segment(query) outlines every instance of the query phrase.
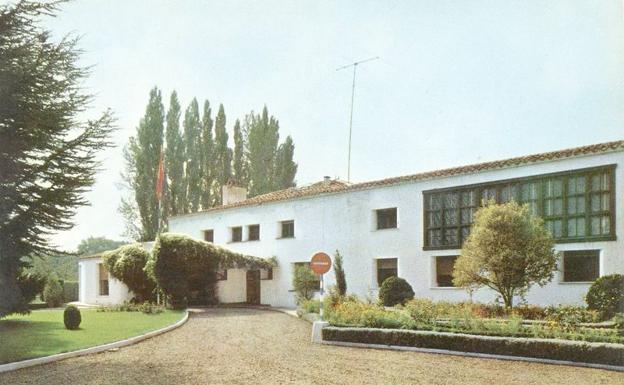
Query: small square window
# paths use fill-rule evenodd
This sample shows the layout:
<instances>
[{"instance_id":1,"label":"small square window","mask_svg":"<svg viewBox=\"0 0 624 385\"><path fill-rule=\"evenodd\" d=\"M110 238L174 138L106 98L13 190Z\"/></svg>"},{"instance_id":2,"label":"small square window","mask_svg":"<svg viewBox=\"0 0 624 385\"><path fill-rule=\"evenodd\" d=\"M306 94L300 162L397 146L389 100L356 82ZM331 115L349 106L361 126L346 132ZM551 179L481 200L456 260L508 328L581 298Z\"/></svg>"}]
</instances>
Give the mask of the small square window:
<instances>
[{"instance_id":1,"label":"small square window","mask_svg":"<svg viewBox=\"0 0 624 385\"><path fill-rule=\"evenodd\" d=\"M282 221L281 224L281 234L280 238L294 238L294 220L289 220L287 221Z\"/></svg>"},{"instance_id":2,"label":"small square window","mask_svg":"<svg viewBox=\"0 0 624 385\"><path fill-rule=\"evenodd\" d=\"M397 262L397 258L387 258L383 259L377 259L377 283L380 288L384 280L390 277L394 277L398 276Z\"/></svg>"},{"instance_id":3,"label":"small square window","mask_svg":"<svg viewBox=\"0 0 624 385\"><path fill-rule=\"evenodd\" d=\"M591 282L599 278L599 250L582 250L580 251L565 251L563 254L563 282Z\"/></svg>"},{"instance_id":4,"label":"small square window","mask_svg":"<svg viewBox=\"0 0 624 385\"><path fill-rule=\"evenodd\" d=\"M214 242L214 232L211 228L211 230L204 230L203 233L204 237L204 241L212 243Z\"/></svg>"},{"instance_id":5,"label":"small square window","mask_svg":"<svg viewBox=\"0 0 624 385\"><path fill-rule=\"evenodd\" d=\"M376 210L377 220L377 229L384 229L397 228L397 208L390 208L384 209Z\"/></svg>"},{"instance_id":6,"label":"small square window","mask_svg":"<svg viewBox=\"0 0 624 385\"><path fill-rule=\"evenodd\" d=\"M257 225L249 225L248 228L248 240L251 241L256 241L260 239L260 225L256 224Z\"/></svg>"},{"instance_id":7,"label":"small square window","mask_svg":"<svg viewBox=\"0 0 624 385\"><path fill-rule=\"evenodd\" d=\"M436 281L437 287L454 287L453 280L453 273L454 265L458 257L456 256L441 256L439 257L435 257L436 265Z\"/></svg>"},{"instance_id":8,"label":"small square window","mask_svg":"<svg viewBox=\"0 0 624 385\"><path fill-rule=\"evenodd\" d=\"M273 278L273 269L271 268L267 269L262 269L261 272L261 280L272 280Z\"/></svg>"},{"instance_id":9,"label":"small square window","mask_svg":"<svg viewBox=\"0 0 624 385\"><path fill-rule=\"evenodd\" d=\"M231 242L241 242L242 240L242 227L238 226L239 227L232 227L231 230Z\"/></svg>"},{"instance_id":10,"label":"small square window","mask_svg":"<svg viewBox=\"0 0 624 385\"><path fill-rule=\"evenodd\" d=\"M216 271L216 277L217 281L227 280L228 274L227 275L228 271L227 269L221 269Z\"/></svg>"}]
</instances>

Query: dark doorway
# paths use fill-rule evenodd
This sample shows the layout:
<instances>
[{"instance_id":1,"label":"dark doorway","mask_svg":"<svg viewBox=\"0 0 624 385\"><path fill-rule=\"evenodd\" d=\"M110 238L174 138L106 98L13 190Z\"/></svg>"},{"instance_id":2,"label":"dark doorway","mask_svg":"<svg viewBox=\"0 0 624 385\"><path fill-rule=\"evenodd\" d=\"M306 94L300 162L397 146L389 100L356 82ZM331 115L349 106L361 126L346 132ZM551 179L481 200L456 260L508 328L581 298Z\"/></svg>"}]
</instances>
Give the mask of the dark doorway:
<instances>
[{"instance_id":1,"label":"dark doorway","mask_svg":"<svg viewBox=\"0 0 624 385\"><path fill-rule=\"evenodd\" d=\"M260 282L260 270L248 270L246 273L246 284L247 304L260 304L261 285Z\"/></svg>"}]
</instances>

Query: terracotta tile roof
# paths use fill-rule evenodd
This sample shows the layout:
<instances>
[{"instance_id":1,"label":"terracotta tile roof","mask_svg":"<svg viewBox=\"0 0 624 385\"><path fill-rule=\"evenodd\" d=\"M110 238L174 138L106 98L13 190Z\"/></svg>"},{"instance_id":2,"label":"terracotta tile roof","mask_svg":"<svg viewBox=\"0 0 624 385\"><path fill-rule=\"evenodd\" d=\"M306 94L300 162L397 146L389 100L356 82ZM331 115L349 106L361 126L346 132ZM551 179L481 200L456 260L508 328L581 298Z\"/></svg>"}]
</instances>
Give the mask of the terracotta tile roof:
<instances>
[{"instance_id":1,"label":"terracotta tile roof","mask_svg":"<svg viewBox=\"0 0 624 385\"><path fill-rule=\"evenodd\" d=\"M352 184L339 180L332 180L328 182L320 182L305 186L277 191L261 195L232 204L217 207L191 214L185 214L180 216L192 215L207 212L293 199L332 193L358 190L404 183L465 174L470 174L485 171L530 164L594 154L604 153L624 150L624 141L615 141L555 151L475 164L408 175Z\"/></svg>"}]
</instances>

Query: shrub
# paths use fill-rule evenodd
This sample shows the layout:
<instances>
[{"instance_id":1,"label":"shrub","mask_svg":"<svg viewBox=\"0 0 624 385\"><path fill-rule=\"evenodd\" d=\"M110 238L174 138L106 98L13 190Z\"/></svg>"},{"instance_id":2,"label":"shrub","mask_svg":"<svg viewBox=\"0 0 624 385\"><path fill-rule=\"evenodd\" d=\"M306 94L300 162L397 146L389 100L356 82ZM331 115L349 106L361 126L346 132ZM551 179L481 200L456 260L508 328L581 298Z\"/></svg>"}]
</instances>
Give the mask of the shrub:
<instances>
[{"instance_id":1,"label":"shrub","mask_svg":"<svg viewBox=\"0 0 624 385\"><path fill-rule=\"evenodd\" d=\"M424 331L371 329L367 328L349 328L327 327L322 330L323 339L327 341L333 341L426 348L513 356L518 356L613 365L624 366L624 346L609 344L592 344L580 342L528 339L508 338L481 336L474 336L463 334L441 333Z\"/></svg>"},{"instance_id":2,"label":"shrub","mask_svg":"<svg viewBox=\"0 0 624 385\"><path fill-rule=\"evenodd\" d=\"M63 298L65 303L69 302L78 301L79 291L79 283L76 281L63 281L62 285L63 291Z\"/></svg>"},{"instance_id":3,"label":"shrub","mask_svg":"<svg viewBox=\"0 0 624 385\"><path fill-rule=\"evenodd\" d=\"M347 287L342 255L336 249L333 266L336 280L336 288L340 296L345 296L347 291Z\"/></svg>"},{"instance_id":4,"label":"shrub","mask_svg":"<svg viewBox=\"0 0 624 385\"><path fill-rule=\"evenodd\" d=\"M384 280L379 291L379 297L384 306L394 306L398 304L403 304L414 297L414 291L407 281L398 277L390 277Z\"/></svg>"},{"instance_id":5,"label":"shrub","mask_svg":"<svg viewBox=\"0 0 624 385\"><path fill-rule=\"evenodd\" d=\"M103 255L103 260L112 276L124 283L135 296L135 301L140 303L151 299L155 286L154 280L149 277L145 271L145 265L150 255L141 244L134 244L122 246L115 250L105 252Z\"/></svg>"},{"instance_id":6,"label":"shrub","mask_svg":"<svg viewBox=\"0 0 624 385\"><path fill-rule=\"evenodd\" d=\"M614 274L598 278L591 286L585 298L589 309L595 310L599 312L604 320L612 317L617 313L624 313L624 275L618 274Z\"/></svg>"},{"instance_id":7,"label":"shrub","mask_svg":"<svg viewBox=\"0 0 624 385\"><path fill-rule=\"evenodd\" d=\"M96 310L99 312L142 312L146 314L157 314L161 313L165 310L164 306L155 304L148 302L141 303L137 304L125 300L122 304L114 306L104 307L100 307Z\"/></svg>"},{"instance_id":8,"label":"shrub","mask_svg":"<svg viewBox=\"0 0 624 385\"><path fill-rule=\"evenodd\" d=\"M49 307L56 307L60 306L63 302L63 290L61 284L55 276L52 276L48 278L43 291L43 299Z\"/></svg>"},{"instance_id":9,"label":"shrub","mask_svg":"<svg viewBox=\"0 0 624 385\"><path fill-rule=\"evenodd\" d=\"M42 294L46 281L45 277L42 276L35 273L27 273L21 274L18 278L18 285L25 303L29 303L35 299L37 295Z\"/></svg>"},{"instance_id":10,"label":"shrub","mask_svg":"<svg viewBox=\"0 0 624 385\"><path fill-rule=\"evenodd\" d=\"M296 295L298 304L300 302L309 300L313 298L315 292L318 288L319 279L317 275L313 272L309 266L305 265L299 265L295 267L293 278L293 285Z\"/></svg>"},{"instance_id":11,"label":"shrub","mask_svg":"<svg viewBox=\"0 0 624 385\"><path fill-rule=\"evenodd\" d=\"M311 313L319 313L320 309L320 300L316 300L312 299L313 300L304 300L299 303L298 309L302 314Z\"/></svg>"},{"instance_id":12,"label":"shrub","mask_svg":"<svg viewBox=\"0 0 624 385\"><path fill-rule=\"evenodd\" d=\"M598 312L585 309L584 307L565 305L561 305L557 306L550 306L545 309L546 316L546 320L555 322L564 329L573 329L579 326L579 324L589 322L596 322L599 320L599 316Z\"/></svg>"},{"instance_id":13,"label":"shrub","mask_svg":"<svg viewBox=\"0 0 624 385\"><path fill-rule=\"evenodd\" d=\"M70 330L77 330L81 322L81 315L80 311L75 305L70 305L65 308L63 318L64 316L64 323L66 328Z\"/></svg>"}]
</instances>

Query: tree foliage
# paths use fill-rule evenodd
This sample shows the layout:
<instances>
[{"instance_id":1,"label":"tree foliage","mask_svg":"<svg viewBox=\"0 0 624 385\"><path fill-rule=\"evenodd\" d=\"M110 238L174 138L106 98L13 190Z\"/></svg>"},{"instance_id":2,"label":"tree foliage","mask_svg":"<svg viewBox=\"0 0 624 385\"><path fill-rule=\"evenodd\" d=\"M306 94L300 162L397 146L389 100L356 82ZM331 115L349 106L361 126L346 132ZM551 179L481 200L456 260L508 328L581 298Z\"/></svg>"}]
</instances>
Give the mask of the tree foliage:
<instances>
[{"instance_id":1,"label":"tree foliage","mask_svg":"<svg viewBox=\"0 0 624 385\"><path fill-rule=\"evenodd\" d=\"M347 291L347 286L344 268L343 265L343 258L337 249L334 258L333 267L335 275L337 291L340 296L345 296Z\"/></svg>"},{"instance_id":2,"label":"tree foliage","mask_svg":"<svg viewBox=\"0 0 624 385\"><path fill-rule=\"evenodd\" d=\"M0 5L0 232L0 317L26 309L26 303L18 284L18 278L31 257L58 252L48 242L48 235L74 227L72 220L77 208L88 204L84 195L93 183L98 163L97 154L111 144L109 140L113 125L112 113L106 112L93 120L85 121L78 117L87 111L92 99L81 86L88 73L87 69L78 65L80 51L77 47L78 39L69 35L56 43L41 25L41 17L58 13L58 2L44 3L21 1Z\"/></svg>"},{"instance_id":3,"label":"tree foliage","mask_svg":"<svg viewBox=\"0 0 624 385\"><path fill-rule=\"evenodd\" d=\"M141 244L132 244L123 246L115 250L105 252L103 255L103 260L112 276L125 284L135 295L134 300L137 302L144 302L152 299L155 286L155 282L147 274L144 269L149 258L149 254Z\"/></svg>"},{"instance_id":4,"label":"tree foliage","mask_svg":"<svg viewBox=\"0 0 624 385\"><path fill-rule=\"evenodd\" d=\"M506 307L511 308L515 296L523 296L534 283L542 286L551 281L556 265L556 257L552 235L544 226L542 219L531 215L527 206L522 206L513 201L503 204L490 203L476 212L470 235L464 244L460 255L455 264L453 275L455 285L467 288L488 287L499 293Z\"/></svg>"},{"instance_id":5,"label":"tree foliage","mask_svg":"<svg viewBox=\"0 0 624 385\"><path fill-rule=\"evenodd\" d=\"M293 287L295 291L298 304L299 303L306 300L310 300L314 297L314 292L318 290L319 278L311 269L308 265L296 265L293 274Z\"/></svg>"},{"instance_id":6,"label":"tree foliage","mask_svg":"<svg viewBox=\"0 0 624 385\"><path fill-rule=\"evenodd\" d=\"M185 112L183 123L185 148L185 174L184 183L186 190L186 203L185 212L195 212L199 210L200 204L202 184L201 165L201 123L199 111L199 106L196 98L194 98L188 107Z\"/></svg>"},{"instance_id":7,"label":"tree foliage","mask_svg":"<svg viewBox=\"0 0 624 385\"><path fill-rule=\"evenodd\" d=\"M217 204L222 204L221 190L223 186L230 182L231 176L232 151L228 146L228 141L229 137L226 128L226 117L223 105L221 103L215 121L215 200Z\"/></svg>"},{"instance_id":8,"label":"tree foliage","mask_svg":"<svg viewBox=\"0 0 624 385\"><path fill-rule=\"evenodd\" d=\"M82 239L77 248L77 253L82 256L94 255L102 252L115 249L127 243L128 242L122 241L118 241L109 239L105 237L95 237L91 236L83 240Z\"/></svg>"},{"instance_id":9,"label":"tree foliage","mask_svg":"<svg viewBox=\"0 0 624 385\"><path fill-rule=\"evenodd\" d=\"M160 227L161 217L156 195L156 179L163 143L164 121L164 109L161 91L155 87L150 91L148 104L145 113L136 130L136 135L130 138L128 144L124 150L124 156L126 163L126 171L124 178L133 191L137 210L141 225L140 240L150 240L154 239Z\"/></svg>"},{"instance_id":10,"label":"tree foliage","mask_svg":"<svg viewBox=\"0 0 624 385\"><path fill-rule=\"evenodd\" d=\"M184 189L184 163L185 145L180 130L180 125L181 107L176 92L172 91L169 106L166 117L166 136L165 167L169 181L166 191L167 202L166 205L168 215L178 215L185 212L186 191Z\"/></svg>"},{"instance_id":11,"label":"tree foliage","mask_svg":"<svg viewBox=\"0 0 624 385\"><path fill-rule=\"evenodd\" d=\"M161 233L157 239L145 269L149 277L155 281L168 297L172 305L177 308L185 307L195 294L195 300L205 303L216 303L216 291L214 287L216 283L215 273L217 269L239 268L258 269L267 269L276 266L275 258L266 259L249 256L234 252L207 242L196 240L188 236L168 233Z\"/></svg>"},{"instance_id":12,"label":"tree foliage","mask_svg":"<svg viewBox=\"0 0 624 385\"><path fill-rule=\"evenodd\" d=\"M234 138L233 161L232 167L233 177L234 182L238 185L247 186L247 163L244 150L245 140L241 129L240 120L237 119L234 125Z\"/></svg>"},{"instance_id":13,"label":"tree foliage","mask_svg":"<svg viewBox=\"0 0 624 385\"><path fill-rule=\"evenodd\" d=\"M624 313L624 275L618 274L611 274L597 279L591 286L586 295L585 299L589 309L599 311L604 320L612 317L617 313Z\"/></svg>"},{"instance_id":14,"label":"tree foliage","mask_svg":"<svg viewBox=\"0 0 624 385\"><path fill-rule=\"evenodd\" d=\"M207 99L204 104L202 119L200 156L202 180L201 203L202 208L205 209L212 207L215 200L213 192L213 187L215 176L217 172L215 156L213 130L213 120L211 116L211 109L209 101Z\"/></svg>"}]
</instances>

